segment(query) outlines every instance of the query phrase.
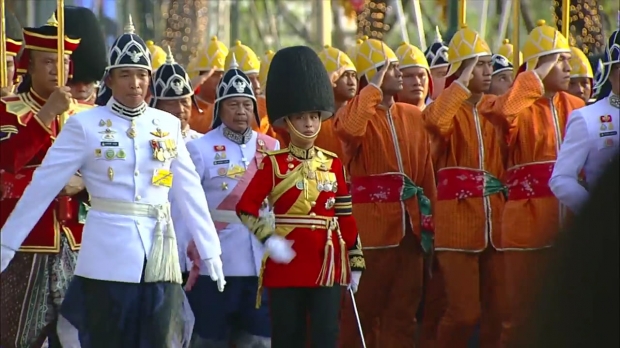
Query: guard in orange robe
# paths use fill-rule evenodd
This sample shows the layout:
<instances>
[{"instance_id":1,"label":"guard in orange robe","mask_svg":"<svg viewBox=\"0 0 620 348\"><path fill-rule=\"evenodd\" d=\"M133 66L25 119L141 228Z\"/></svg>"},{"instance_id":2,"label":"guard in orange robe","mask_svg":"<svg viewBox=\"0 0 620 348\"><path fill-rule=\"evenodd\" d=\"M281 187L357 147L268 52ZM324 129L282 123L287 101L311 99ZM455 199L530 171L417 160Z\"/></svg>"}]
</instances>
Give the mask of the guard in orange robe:
<instances>
[{"instance_id":1,"label":"guard in orange robe","mask_svg":"<svg viewBox=\"0 0 620 348\"><path fill-rule=\"evenodd\" d=\"M400 63L399 67L403 76L403 90L396 95L399 102L410 104L416 106L421 110L425 109L427 97L432 94L433 88L432 78L429 65L422 51L417 47L405 42L403 42L395 51Z\"/></svg>"},{"instance_id":2,"label":"guard in orange robe","mask_svg":"<svg viewBox=\"0 0 620 348\"><path fill-rule=\"evenodd\" d=\"M584 101L567 93L570 81L570 49L567 39L554 28L546 25L544 21L539 21L537 26L526 39L523 51L524 63L511 89L505 95L480 103L479 112L492 119L502 128L507 129L508 151L506 181L508 188L508 197L502 218L502 232L499 249L504 251L506 288L510 308L507 324L502 334L502 345L510 344L513 336L528 316L534 291L538 286L539 277L547 264L551 247L561 226L565 211L553 194L548 185L563 137L568 116L573 110L585 106Z\"/></svg>"},{"instance_id":3,"label":"guard in orange robe","mask_svg":"<svg viewBox=\"0 0 620 348\"><path fill-rule=\"evenodd\" d=\"M592 94L594 75L590 62L584 52L576 47L571 47L571 58L569 62L571 66L571 81L567 92L582 99L587 104L590 100Z\"/></svg>"},{"instance_id":4,"label":"guard in orange robe","mask_svg":"<svg viewBox=\"0 0 620 348\"><path fill-rule=\"evenodd\" d=\"M481 317L481 348L498 348L502 327L504 299L503 294L503 255L495 249L499 244L502 213L505 201L504 186L500 180L504 174L503 137L478 109L479 103L492 96L483 94L489 90L493 68L491 51L484 40L477 32L465 27L458 31L450 42L448 54L450 66L447 76L447 87L422 113L434 143L437 187L437 202L435 208L435 252L441 268L447 297L447 307L437 332L436 347L441 348L465 347Z\"/></svg>"},{"instance_id":5,"label":"guard in orange robe","mask_svg":"<svg viewBox=\"0 0 620 348\"><path fill-rule=\"evenodd\" d=\"M342 293L342 287L350 284L355 291L364 265L355 221L352 215L352 205L346 182L344 166L334 153L313 146L321 127L321 120L330 117L334 110L334 97L328 76L315 52L305 45L278 50L270 67L267 104L271 123L288 128L292 140L287 148L265 153L258 170L237 205L236 211L242 221L265 246L267 254L259 280L269 290L273 348L312 347L333 348L337 346ZM273 209L273 214L263 210L267 202ZM308 318L310 333L307 338Z\"/></svg>"},{"instance_id":6,"label":"guard in orange robe","mask_svg":"<svg viewBox=\"0 0 620 348\"><path fill-rule=\"evenodd\" d=\"M189 120L190 127L199 133L206 134L211 128L213 117L212 107L215 99L217 85L222 77L226 67L225 61L229 51L225 44L218 40L217 36L213 36L208 44L200 49L197 56L193 59L188 70L190 77L196 74L202 75L205 74L208 76L200 86L196 87L195 93L197 105L192 108L192 115Z\"/></svg>"},{"instance_id":7,"label":"guard in orange robe","mask_svg":"<svg viewBox=\"0 0 620 348\"><path fill-rule=\"evenodd\" d=\"M0 301L2 313L0 345L6 348L40 346L48 336L51 342L55 341L56 322L59 308L73 273L81 240L81 228L76 220L85 217L85 210L79 210L80 202L86 200L77 196L67 197L84 189L81 179L76 175L48 208L17 252L13 260L1 277L2 297ZM61 126L56 120L48 127L39 115L72 114L92 107L70 98L70 94L64 90L58 90L56 81L50 80L48 76L56 76L57 22L54 15L46 25L38 28L24 28L23 32L25 49L20 60L19 67L28 67L27 74L14 95L2 98L0 105L0 182L3 194L0 204L0 223L4 224L30 181L37 166L41 163ZM70 71L69 55L78 47L80 40L65 37L64 46L67 57L66 69ZM13 252L2 246L2 252Z\"/></svg>"},{"instance_id":8,"label":"guard in orange robe","mask_svg":"<svg viewBox=\"0 0 620 348\"><path fill-rule=\"evenodd\" d=\"M345 53L333 47L327 46L318 54L333 83L333 91L337 110L345 106L357 93L357 75L356 68L350 57ZM331 118L322 122L321 127L321 131L315 141L315 145L325 149L338 155L341 160L346 164L346 158L342 148L342 144L339 138L335 132L333 124L334 120ZM288 132L284 129L276 129L281 143L288 144L290 140Z\"/></svg>"},{"instance_id":9,"label":"guard in orange robe","mask_svg":"<svg viewBox=\"0 0 620 348\"><path fill-rule=\"evenodd\" d=\"M430 141L424 126L420 110L412 105L394 102L394 96L403 88L402 76L395 53L383 43L374 39L368 39L359 46L356 59L356 67L361 75L359 95L338 111L334 123L335 130L342 142L348 162L354 215L359 227L360 237L366 247L365 258L368 265L356 296L356 300L367 347L413 347L413 339L415 332L415 317L422 295L424 254L432 251L432 220L431 203L435 198L436 188L430 150ZM361 342L351 300L348 295L343 311L341 347L352 348L361 347Z\"/></svg>"}]
</instances>

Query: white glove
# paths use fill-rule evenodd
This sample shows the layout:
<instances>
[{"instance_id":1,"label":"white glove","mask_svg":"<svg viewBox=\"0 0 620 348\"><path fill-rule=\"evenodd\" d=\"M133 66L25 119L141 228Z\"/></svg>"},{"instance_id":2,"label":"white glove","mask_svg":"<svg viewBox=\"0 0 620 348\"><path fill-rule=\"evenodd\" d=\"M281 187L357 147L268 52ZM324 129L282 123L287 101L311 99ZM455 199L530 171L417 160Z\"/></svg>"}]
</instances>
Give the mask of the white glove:
<instances>
[{"instance_id":1,"label":"white glove","mask_svg":"<svg viewBox=\"0 0 620 348\"><path fill-rule=\"evenodd\" d=\"M226 284L225 278L223 272L223 264L220 257L216 257L204 260L207 266L209 274L212 280L217 282L219 292L223 292Z\"/></svg>"},{"instance_id":2,"label":"white glove","mask_svg":"<svg viewBox=\"0 0 620 348\"><path fill-rule=\"evenodd\" d=\"M265 243L266 250L272 260L278 263L287 264L291 262L296 255L295 251L292 248L293 241L288 240L280 236L274 235L270 236Z\"/></svg>"},{"instance_id":3,"label":"white glove","mask_svg":"<svg viewBox=\"0 0 620 348\"><path fill-rule=\"evenodd\" d=\"M7 247L3 246L1 246L0 254L1 264L1 268L0 272L4 272L13 258L15 254L15 251Z\"/></svg>"},{"instance_id":4,"label":"white glove","mask_svg":"<svg viewBox=\"0 0 620 348\"><path fill-rule=\"evenodd\" d=\"M352 293L356 293L358 289L359 284L362 274L362 272L360 271L352 271L351 274L351 281L348 288L354 292Z\"/></svg>"}]
</instances>

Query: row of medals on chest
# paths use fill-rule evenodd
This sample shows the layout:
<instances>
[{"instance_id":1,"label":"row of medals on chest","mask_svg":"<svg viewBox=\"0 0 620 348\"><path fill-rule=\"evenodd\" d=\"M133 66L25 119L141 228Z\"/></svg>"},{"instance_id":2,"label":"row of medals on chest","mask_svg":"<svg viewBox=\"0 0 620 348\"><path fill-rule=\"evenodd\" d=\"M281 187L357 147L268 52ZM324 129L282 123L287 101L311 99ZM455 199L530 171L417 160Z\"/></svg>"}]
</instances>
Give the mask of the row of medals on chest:
<instances>
[{"instance_id":1,"label":"row of medals on chest","mask_svg":"<svg viewBox=\"0 0 620 348\"><path fill-rule=\"evenodd\" d=\"M310 169L307 174L306 179L316 181L317 185L317 190L321 192L337 192L338 186L337 182L334 180L330 180L330 174L334 174L330 172L325 163L321 163L317 169L319 170L313 170L311 165L312 159L308 160L304 160L309 162L308 165L310 165ZM296 166L293 162L295 161L295 157L289 154L287 158L288 166L287 174L291 172ZM296 183L296 188L300 190L304 189L305 185L304 181L301 180Z\"/></svg>"},{"instance_id":2,"label":"row of medals on chest","mask_svg":"<svg viewBox=\"0 0 620 348\"><path fill-rule=\"evenodd\" d=\"M170 134L167 132L163 132L160 128L156 128L156 131L149 133L157 138L152 140L150 142L153 153L153 158L162 162L170 159L176 157L177 153L176 145L173 139L162 139ZM103 140L114 140L115 131L111 129L112 125L112 122L109 118L107 121L101 120L99 124L102 127L106 126L106 129L99 133L103 133ZM106 150L105 155L108 160L116 157L121 159L126 157L125 151L121 149L116 153L112 150ZM133 140L137 135L135 120L131 120L131 127L126 131L126 135ZM158 119L153 120L154 125L158 126Z\"/></svg>"}]
</instances>

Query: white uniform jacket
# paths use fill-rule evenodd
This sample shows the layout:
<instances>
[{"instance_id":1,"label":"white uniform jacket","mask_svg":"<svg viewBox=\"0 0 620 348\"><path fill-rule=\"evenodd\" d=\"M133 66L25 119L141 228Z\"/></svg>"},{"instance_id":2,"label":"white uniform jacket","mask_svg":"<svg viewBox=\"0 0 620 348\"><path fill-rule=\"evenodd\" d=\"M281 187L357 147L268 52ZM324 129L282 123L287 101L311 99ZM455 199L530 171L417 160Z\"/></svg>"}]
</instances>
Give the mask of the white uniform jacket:
<instances>
[{"instance_id":1,"label":"white uniform jacket","mask_svg":"<svg viewBox=\"0 0 620 348\"><path fill-rule=\"evenodd\" d=\"M620 113L619 109L611 106L608 97L597 102L574 111L570 114L565 135L549 184L550 188L559 201L574 212L578 212L589 196L588 191L596 182L616 153L619 147ZM585 187L578 181L583 169L585 176Z\"/></svg>"},{"instance_id":2,"label":"white uniform jacket","mask_svg":"<svg viewBox=\"0 0 620 348\"><path fill-rule=\"evenodd\" d=\"M221 254L219 240L204 195L192 194L201 190L200 181L181 135L180 121L170 114L150 107L142 114L132 119L112 111L113 98L108 105L83 112L69 118L40 166L33 175L33 179L2 229L1 240L3 251L7 248L17 250L47 207L73 175L79 170L92 200L96 199L154 205L167 204L170 192L179 205L202 259L217 257ZM145 259L150 254L157 218L105 213L93 208L88 213L83 232L82 246L74 274L93 279L134 283L140 283ZM176 156L157 156L156 148L176 147Z\"/></svg>"},{"instance_id":3,"label":"white uniform jacket","mask_svg":"<svg viewBox=\"0 0 620 348\"><path fill-rule=\"evenodd\" d=\"M265 155L258 150L279 150L279 142L268 136L254 132L247 143L240 145L226 138L223 132L224 126L220 126L201 137L188 143L187 147L194 162L202 183L202 187L209 203L213 220L217 229L222 247L222 256L224 276L258 276L264 252L262 243L241 223L235 212L236 205L256 171L260 162ZM201 275L207 275L207 268L203 266L201 270Z\"/></svg>"}]
</instances>

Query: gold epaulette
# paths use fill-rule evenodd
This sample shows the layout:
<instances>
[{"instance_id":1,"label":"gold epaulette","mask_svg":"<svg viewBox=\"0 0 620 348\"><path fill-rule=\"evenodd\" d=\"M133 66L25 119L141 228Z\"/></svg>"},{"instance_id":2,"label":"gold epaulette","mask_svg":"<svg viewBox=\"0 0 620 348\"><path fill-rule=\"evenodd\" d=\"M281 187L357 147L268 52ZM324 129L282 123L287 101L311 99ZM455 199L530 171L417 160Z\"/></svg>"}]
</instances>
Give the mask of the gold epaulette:
<instances>
[{"instance_id":1,"label":"gold epaulette","mask_svg":"<svg viewBox=\"0 0 620 348\"><path fill-rule=\"evenodd\" d=\"M324 154L329 157L336 158L338 158L337 154L333 153L333 152L325 150L325 149L315 146L315 148L317 151L321 151Z\"/></svg>"},{"instance_id":2,"label":"gold epaulette","mask_svg":"<svg viewBox=\"0 0 620 348\"><path fill-rule=\"evenodd\" d=\"M6 112L16 116L20 125L26 125L21 118L33 110L33 108L19 95L13 95L2 98L2 101L5 105Z\"/></svg>"},{"instance_id":3,"label":"gold epaulette","mask_svg":"<svg viewBox=\"0 0 620 348\"><path fill-rule=\"evenodd\" d=\"M283 148L285 149L273 150L259 150L260 152L265 154L269 156L273 156L279 154L286 153L290 152L288 148Z\"/></svg>"}]
</instances>

